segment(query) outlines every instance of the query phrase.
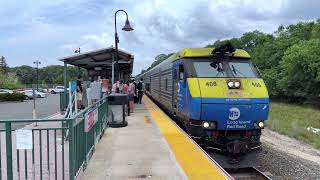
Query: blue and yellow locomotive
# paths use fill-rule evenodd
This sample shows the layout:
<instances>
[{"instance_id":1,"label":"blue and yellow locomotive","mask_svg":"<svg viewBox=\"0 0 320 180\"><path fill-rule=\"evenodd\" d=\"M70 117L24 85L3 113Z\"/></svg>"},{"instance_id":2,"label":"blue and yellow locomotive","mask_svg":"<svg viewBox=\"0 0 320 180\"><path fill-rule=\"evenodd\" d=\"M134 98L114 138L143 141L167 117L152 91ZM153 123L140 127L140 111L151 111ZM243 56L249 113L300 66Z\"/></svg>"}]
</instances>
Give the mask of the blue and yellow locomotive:
<instances>
[{"instance_id":1,"label":"blue and yellow locomotive","mask_svg":"<svg viewBox=\"0 0 320 180\"><path fill-rule=\"evenodd\" d=\"M249 151L260 149L261 144L260 140L261 130L264 126L264 121L268 119L269 107L269 98L266 86L260 77L256 69L250 60L250 56L246 51L239 49L234 49L230 44L219 48L189 48L181 50L147 72L137 78L143 78L146 85L146 93L166 111L182 124L191 137L205 143L208 148L231 155L245 154Z\"/></svg>"}]
</instances>

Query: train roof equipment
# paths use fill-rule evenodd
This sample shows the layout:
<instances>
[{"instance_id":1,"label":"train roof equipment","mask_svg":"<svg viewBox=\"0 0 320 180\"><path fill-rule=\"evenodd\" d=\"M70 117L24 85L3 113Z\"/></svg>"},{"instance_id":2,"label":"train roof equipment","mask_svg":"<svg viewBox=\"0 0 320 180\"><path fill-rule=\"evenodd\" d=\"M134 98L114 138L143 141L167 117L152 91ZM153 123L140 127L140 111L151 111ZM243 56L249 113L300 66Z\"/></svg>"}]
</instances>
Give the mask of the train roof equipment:
<instances>
[{"instance_id":1,"label":"train roof equipment","mask_svg":"<svg viewBox=\"0 0 320 180\"><path fill-rule=\"evenodd\" d=\"M217 48L187 48L183 49L177 53L178 54L173 55L175 59L178 59L187 57L206 57L223 56L227 55L229 56L241 58L251 58L251 57L247 51L240 49L235 49L231 44L227 43L227 44L221 46Z\"/></svg>"}]
</instances>

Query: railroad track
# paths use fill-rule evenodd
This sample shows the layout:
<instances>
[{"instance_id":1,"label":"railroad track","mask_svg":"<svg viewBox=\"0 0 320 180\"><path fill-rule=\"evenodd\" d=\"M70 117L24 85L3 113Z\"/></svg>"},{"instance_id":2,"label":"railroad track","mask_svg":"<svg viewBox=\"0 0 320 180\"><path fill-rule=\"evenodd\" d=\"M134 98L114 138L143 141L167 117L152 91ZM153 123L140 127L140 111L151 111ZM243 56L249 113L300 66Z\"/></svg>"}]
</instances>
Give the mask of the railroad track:
<instances>
[{"instance_id":1,"label":"railroad track","mask_svg":"<svg viewBox=\"0 0 320 180\"><path fill-rule=\"evenodd\" d=\"M236 180L249 180L247 179L254 180L272 180L268 176L259 170L255 167L247 167L245 168L234 168L224 169Z\"/></svg>"}]
</instances>

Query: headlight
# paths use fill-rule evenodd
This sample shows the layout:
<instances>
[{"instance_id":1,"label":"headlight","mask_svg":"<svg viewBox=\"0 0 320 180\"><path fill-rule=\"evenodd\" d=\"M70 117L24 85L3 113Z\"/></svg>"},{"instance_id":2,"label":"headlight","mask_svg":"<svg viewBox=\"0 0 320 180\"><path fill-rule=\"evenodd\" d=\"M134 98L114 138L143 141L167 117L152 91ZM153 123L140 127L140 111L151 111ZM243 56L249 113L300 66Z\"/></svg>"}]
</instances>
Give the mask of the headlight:
<instances>
[{"instance_id":1,"label":"headlight","mask_svg":"<svg viewBox=\"0 0 320 180\"><path fill-rule=\"evenodd\" d=\"M217 125L216 122L203 122L202 124L203 128L208 129L216 129Z\"/></svg>"},{"instance_id":2,"label":"headlight","mask_svg":"<svg viewBox=\"0 0 320 180\"><path fill-rule=\"evenodd\" d=\"M203 125L204 128L209 128L210 124L208 122L204 122Z\"/></svg>"},{"instance_id":3,"label":"headlight","mask_svg":"<svg viewBox=\"0 0 320 180\"><path fill-rule=\"evenodd\" d=\"M260 128L264 128L264 123L263 122L259 122L258 125Z\"/></svg>"},{"instance_id":4,"label":"headlight","mask_svg":"<svg viewBox=\"0 0 320 180\"><path fill-rule=\"evenodd\" d=\"M262 121L258 122L255 122L254 124L254 128L259 129L263 129L264 127L264 122Z\"/></svg>"},{"instance_id":5,"label":"headlight","mask_svg":"<svg viewBox=\"0 0 320 180\"><path fill-rule=\"evenodd\" d=\"M228 85L231 89L234 85L234 82L233 81L229 81L231 82L228 82Z\"/></svg>"},{"instance_id":6,"label":"headlight","mask_svg":"<svg viewBox=\"0 0 320 180\"><path fill-rule=\"evenodd\" d=\"M241 85L240 81L236 79L231 79L227 81L228 88L231 89L239 89Z\"/></svg>"},{"instance_id":7,"label":"headlight","mask_svg":"<svg viewBox=\"0 0 320 180\"><path fill-rule=\"evenodd\" d=\"M236 81L235 83L234 81L234 86L237 88L241 87L240 86L240 82Z\"/></svg>"}]
</instances>

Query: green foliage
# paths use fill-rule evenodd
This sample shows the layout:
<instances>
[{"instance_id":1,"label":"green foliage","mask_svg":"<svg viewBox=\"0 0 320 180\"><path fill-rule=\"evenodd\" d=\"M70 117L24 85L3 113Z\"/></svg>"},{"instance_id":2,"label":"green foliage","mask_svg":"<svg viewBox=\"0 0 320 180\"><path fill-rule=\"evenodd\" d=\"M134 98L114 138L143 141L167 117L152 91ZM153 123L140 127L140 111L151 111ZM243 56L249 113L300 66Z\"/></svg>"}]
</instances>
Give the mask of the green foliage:
<instances>
[{"instance_id":1,"label":"green foliage","mask_svg":"<svg viewBox=\"0 0 320 180\"><path fill-rule=\"evenodd\" d=\"M41 68L39 68L39 84L63 84L64 82L64 66L56 65L50 65L52 66L48 66ZM19 80L22 84L36 84L36 68L29 66L24 65L17 67L11 68L11 72L15 73ZM67 69L67 75L68 73L67 81L73 80L77 78L78 74L78 67L68 66ZM85 70L81 69L80 71L80 75L83 76L85 75Z\"/></svg>"},{"instance_id":2,"label":"green foliage","mask_svg":"<svg viewBox=\"0 0 320 180\"><path fill-rule=\"evenodd\" d=\"M26 84L33 84L36 76L36 72L34 68L30 66L24 65L22 66L13 68L11 71L15 73L16 73L16 75L21 83Z\"/></svg>"},{"instance_id":3,"label":"green foliage","mask_svg":"<svg viewBox=\"0 0 320 180\"><path fill-rule=\"evenodd\" d=\"M6 63L6 58L4 56L0 56L0 73L7 74L8 70L7 61Z\"/></svg>"},{"instance_id":4,"label":"green foliage","mask_svg":"<svg viewBox=\"0 0 320 180\"><path fill-rule=\"evenodd\" d=\"M162 62L168 58L175 53L170 53L168 54L160 54L156 56L154 61L149 68L146 69L148 70L142 69L144 70L141 70L140 74L137 75L138 77L141 73L142 75L145 71L146 72Z\"/></svg>"},{"instance_id":5,"label":"green foliage","mask_svg":"<svg viewBox=\"0 0 320 180\"><path fill-rule=\"evenodd\" d=\"M22 93L14 93L10 94L9 93L5 94L0 94L0 102L5 101L23 101L25 97L26 96Z\"/></svg>"},{"instance_id":6,"label":"green foliage","mask_svg":"<svg viewBox=\"0 0 320 180\"><path fill-rule=\"evenodd\" d=\"M22 86L15 75L11 73L5 73L7 74L0 72L0 88L7 89L14 89L21 88Z\"/></svg>"},{"instance_id":7,"label":"green foliage","mask_svg":"<svg viewBox=\"0 0 320 180\"><path fill-rule=\"evenodd\" d=\"M169 53L171 54L160 54L155 57L155 60L147 70L150 70L151 69L165 60L173 54L174 53Z\"/></svg>"},{"instance_id":8,"label":"green foliage","mask_svg":"<svg viewBox=\"0 0 320 180\"><path fill-rule=\"evenodd\" d=\"M269 118L266 122L267 127L282 134L290 136L311 144L320 149L320 134L316 134L311 132L306 129L309 127L320 128L320 121L319 110L313 108L300 105L291 104L275 102L271 102Z\"/></svg>"},{"instance_id":9,"label":"green foliage","mask_svg":"<svg viewBox=\"0 0 320 180\"><path fill-rule=\"evenodd\" d=\"M311 97L316 97L320 95L320 43L320 39L314 39L307 41L301 41L287 49L283 57L280 65L281 69L280 79L278 83L283 92L289 96L306 98Z\"/></svg>"}]
</instances>

